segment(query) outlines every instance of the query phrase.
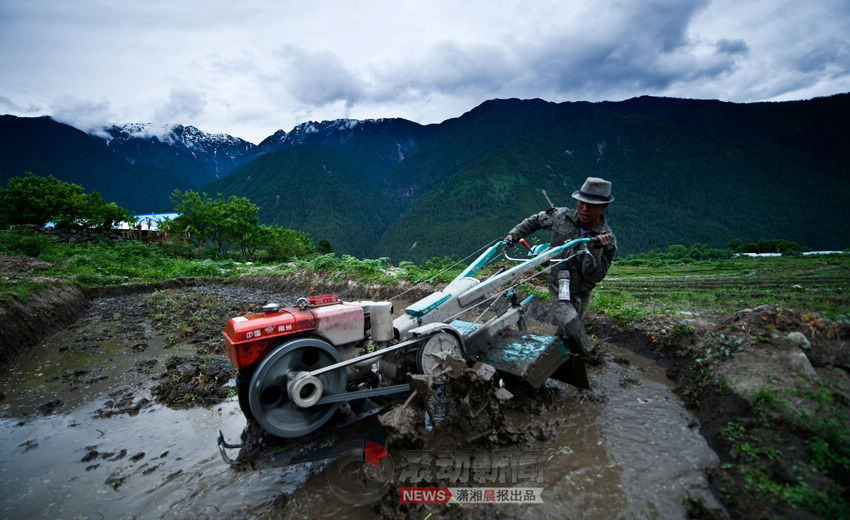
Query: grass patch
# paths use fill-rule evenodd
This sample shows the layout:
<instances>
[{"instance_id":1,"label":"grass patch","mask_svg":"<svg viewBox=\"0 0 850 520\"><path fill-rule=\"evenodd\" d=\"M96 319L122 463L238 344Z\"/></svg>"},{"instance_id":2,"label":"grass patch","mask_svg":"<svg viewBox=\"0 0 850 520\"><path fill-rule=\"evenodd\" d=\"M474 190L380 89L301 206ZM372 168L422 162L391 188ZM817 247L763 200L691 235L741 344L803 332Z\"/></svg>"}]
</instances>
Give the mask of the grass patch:
<instances>
[{"instance_id":1,"label":"grass patch","mask_svg":"<svg viewBox=\"0 0 850 520\"><path fill-rule=\"evenodd\" d=\"M792 309L818 312L828 317L837 318L850 315L850 255L836 254L819 256L746 257L651 265L620 265L615 261L606 277L594 292L608 292L623 300L648 307L651 312L731 312L766 304Z\"/></svg>"},{"instance_id":2,"label":"grass patch","mask_svg":"<svg viewBox=\"0 0 850 520\"><path fill-rule=\"evenodd\" d=\"M825 384L818 384L803 390L796 389L785 391L763 388L757 389L748 403L758 419L744 424L730 421L720 429L720 437L728 443L728 455L733 462L723 464L721 468L734 471L741 477L745 493L758 503L782 501L788 505L825 518L850 518L850 509L846 499L845 478L850 467L850 433L846 418L833 401L833 393Z\"/></svg>"},{"instance_id":3,"label":"grass patch","mask_svg":"<svg viewBox=\"0 0 850 520\"><path fill-rule=\"evenodd\" d=\"M618 293L604 292L606 291L593 291L591 298L590 308L606 314L616 325L624 327L632 325L644 319L649 312L644 305L636 303L633 299L629 298L622 294Z\"/></svg>"},{"instance_id":4,"label":"grass patch","mask_svg":"<svg viewBox=\"0 0 850 520\"><path fill-rule=\"evenodd\" d=\"M34 234L24 229L0 230L0 252L10 256L22 256L37 259L51 264L50 268L40 268L37 281L31 280L33 274L26 272L13 273L9 276L0 277L0 300L25 299L48 284L63 283L73 283L82 288L93 288L131 282L149 283L178 278L209 277L224 278L236 275L245 270L244 264L238 264L230 259L216 260L173 256L169 251L169 243L147 243L130 240L107 241L101 240L74 243L60 242L54 236Z\"/></svg>"},{"instance_id":5,"label":"grass patch","mask_svg":"<svg viewBox=\"0 0 850 520\"><path fill-rule=\"evenodd\" d=\"M33 295L41 291L49 283L24 279L11 280L0 278L0 301L7 301L16 300L25 302Z\"/></svg>"}]
</instances>

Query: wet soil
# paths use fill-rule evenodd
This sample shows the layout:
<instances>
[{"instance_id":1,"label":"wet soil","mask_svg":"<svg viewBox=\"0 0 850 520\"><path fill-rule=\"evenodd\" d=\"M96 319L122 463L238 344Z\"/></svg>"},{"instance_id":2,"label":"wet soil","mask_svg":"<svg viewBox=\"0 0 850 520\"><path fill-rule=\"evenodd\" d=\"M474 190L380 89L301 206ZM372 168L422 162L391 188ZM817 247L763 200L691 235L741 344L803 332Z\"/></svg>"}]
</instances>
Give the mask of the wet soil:
<instances>
[{"instance_id":1,"label":"wet soil","mask_svg":"<svg viewBox=\"0 0 850 520\"><path fill-rule=\"evenodd\" d=\"M466 368L429 394L427 381L404 408L404 398L387 403L359 427L383 423L389 437L382 442L401 466L404 452L437 453L543 453L544 504L531 507L506 506L497 510L505 518L784 517L842 517L839 510L779 500L752 481L755 474L788 485L799 481L823 490L834 505L847 500L846 488L835 488L848 476L840 458L813 465L810 452L812 432L776 407L757 406L771 394L804 417L842 420L850 406L848 327L808 314L767 307L720 315L660 315L629 329L617 329L601 316L590 315L589 326L603 362L588 369L592 389L584 391L551 380L537 392ZM64 305L67 323L30 332L45 337L23 353L12 353L0 373L0 428L7 443L0 455L0 479L4 484L3 516L44 518L86 516L157 518L203 517L290 518L345 515L355 517L493 517L495 506L398 505L398 486L411 483L394 481L379 501L355 508L328 491L327 462L316 461L259 470L245 469L293 445L266 435L239 412L233 379L235 372L226 360L220 333L226 318L254 311L270 300L287 305L309 291L336 292L346 299L379 299L393 294L390 288L322 284L321 280L260 277L223 284L177 284L153 290L107 293L91 300L72 291L44 298L46 309ZM215 429L222 429L229 440L243 438L242 471L223 464L215 448ZM537 304L532 316L546 323L548 307ZM456 481L435 479L415 485L461 485ZM782 457L752 457L756 446L763 454L781 452ZM33 315L34 300L22 315Z\"/></svg>"},{"instance_id":2,"label":"wet soil","mask_svg":"<svg viewBox=\"0 0 850 520\"><path fill-rule=\"evenodd\" d=\"M816 314L763 306L734 313L691 315L660 315L626 330L616 330L604 319L591 320L590 328L605 339L640 354L657 363L675 383L675 391L699 420L701 433L720 457L721 464L707 471L716 495L734 518L849 518L850 471L850 358L850 324L827 320Z\"/></svg>"}]
</instances>

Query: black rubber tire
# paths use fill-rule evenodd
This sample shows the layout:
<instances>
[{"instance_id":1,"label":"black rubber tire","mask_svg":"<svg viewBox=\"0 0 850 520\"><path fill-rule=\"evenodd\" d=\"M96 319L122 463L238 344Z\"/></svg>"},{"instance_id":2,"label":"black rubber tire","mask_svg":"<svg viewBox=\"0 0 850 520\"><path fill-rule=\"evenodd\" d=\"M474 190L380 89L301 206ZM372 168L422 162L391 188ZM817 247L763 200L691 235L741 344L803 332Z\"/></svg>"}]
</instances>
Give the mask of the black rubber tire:
<instances>
[{"instance_id":1,"label":"black rubber tire","mask_svg":"<svg viewBox=\"0 0 850 520\"><path fill-rule=\"evenodd\" d=\"M251 378L256 368L256 365L251 365L253 366L244 368L238 371L235 382L237 391L238 400L240 408L245 416L250 421L255 420L250 408L249 393L249 389Z\"/></svg>"}]
</instances>

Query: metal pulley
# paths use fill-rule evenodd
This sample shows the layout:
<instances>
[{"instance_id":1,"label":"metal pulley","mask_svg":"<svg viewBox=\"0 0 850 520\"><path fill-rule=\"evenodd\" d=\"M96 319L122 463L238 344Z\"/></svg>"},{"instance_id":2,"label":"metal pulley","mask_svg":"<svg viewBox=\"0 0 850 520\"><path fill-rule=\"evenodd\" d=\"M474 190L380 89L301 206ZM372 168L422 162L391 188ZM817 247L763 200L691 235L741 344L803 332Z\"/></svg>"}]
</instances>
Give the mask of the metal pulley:
<instances>
[{"instance_id":1,"label":"metal pulley","mask_svg":"<svg viewBox=\"0 0 850 520\"><path fill-rule=\"evenodd\" d=\"M314 338L301 338L284 343L273 350L260 364L252 376L249 388L249 401L251 412L265 430L277 436L287 438L298 437L313 432L328 421L339 406L339 402L315 405L322 395L344 393L347 380L345 369L330 370L317 376L311 376L306 373L341 362L342 357L336 348L321 340Z\"/></svg>"}]
</instances>

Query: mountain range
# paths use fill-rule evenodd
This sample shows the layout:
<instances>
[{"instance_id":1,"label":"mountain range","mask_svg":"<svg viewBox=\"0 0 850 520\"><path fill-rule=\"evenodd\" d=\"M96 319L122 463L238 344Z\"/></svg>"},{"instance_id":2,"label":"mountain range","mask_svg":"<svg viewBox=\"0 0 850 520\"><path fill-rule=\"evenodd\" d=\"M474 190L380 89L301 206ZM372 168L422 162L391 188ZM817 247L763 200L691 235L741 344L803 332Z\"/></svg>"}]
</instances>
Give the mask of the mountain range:
<instances>
[{"instance_id":1,"label":"mountain range","mask_svg":"<svg viewBox=\"0 0 850 520\"><path fill-rule=\"evenodd\" d=\"M137 213L169 209L168 194L175 189L244 196L259 206L261 221L310 233L314 240L329 239L338 253L419 261L433 256L464 255L502 236L520 219L549 206L542 189L556 205L572 205L571 193L590 175L612 180L615 199L606 212L622 253L638 252L670 245L702 243L722 248L732 239L752 240L783 238L814 248L841 249L850 246L850 230L845 224L850 216L850 149L845 143L850 114L850 93L803 101L741 104L716 101L649 97L601 103L506 99L487 101L463 115L438 124L422 125L402 119L342 120L300 123L288 133L280 130L256 145L226 134L207 134L190 125L159 128L137 124L113 126L91 135L48 118L0 117L0 183L28 171L80 184Z\"/></svg>"}]
</instances>

